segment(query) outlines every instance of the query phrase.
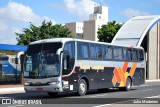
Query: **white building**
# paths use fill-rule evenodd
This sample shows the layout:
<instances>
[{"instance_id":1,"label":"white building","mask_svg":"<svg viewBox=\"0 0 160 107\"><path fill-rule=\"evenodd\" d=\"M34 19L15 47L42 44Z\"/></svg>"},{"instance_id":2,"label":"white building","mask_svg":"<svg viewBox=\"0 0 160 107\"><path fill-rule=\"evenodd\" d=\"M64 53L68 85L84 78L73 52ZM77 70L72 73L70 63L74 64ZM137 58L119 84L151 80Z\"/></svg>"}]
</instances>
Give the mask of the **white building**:
<instances>
[{"instance_id":1,"label":"white building","mask_svg":"<svg viewBox=\"0 0 160 107\"><path fill-rule=\"evenodd\" d=\"M97 35L98 27L99 29L102 25L107 23L108 21L108 7L104 6L96 6L95 8L94 6L94 10L93 14L89 15L89 19L88 21L84 21L83 23L78 22L66 23L66 27L70 29L73 32L71 33L77 37L77 38L89 40L98 41Z\"/></svg>"},{"instance_id":2,"label":"white building","mask_svg":"<svg viewBox=\"0 0 160 107\"><path fill-rule=\"evenodd\" d=\"M64 25L72 31L72 34L76 36L76 38L83 39L83 25L84 27L83 23L79 22L74 22L70 23L66 23L66 25Z\"/></svg>"}]
</instances>

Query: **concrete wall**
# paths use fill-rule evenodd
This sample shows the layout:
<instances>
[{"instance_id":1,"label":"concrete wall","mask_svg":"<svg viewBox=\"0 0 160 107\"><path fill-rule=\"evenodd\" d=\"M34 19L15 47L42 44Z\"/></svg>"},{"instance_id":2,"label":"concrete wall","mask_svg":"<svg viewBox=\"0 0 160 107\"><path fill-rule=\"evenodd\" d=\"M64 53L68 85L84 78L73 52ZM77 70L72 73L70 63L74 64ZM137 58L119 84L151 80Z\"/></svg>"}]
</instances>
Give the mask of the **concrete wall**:
<instances>
[{"instance_id":1,"label":"concrete wall","mask_svg":"<svg viewBox=\"0 0 160 107\"><path fill-rule=\"evenodd\" d=\"M72 34L76 36L76 22L71 22L73 23L66 23L65 26L70 29L71 32L72 30Z\"/></svg>"},{"instance_id":2,"label":"concrete wall","mask_svg":"<svg viewBox=\"0 0 160 107\"><path fill-rule=\"evenodd\" d=\"M83 23L77 22L73 22L69 23L66 23L65 26L70 29L71 32L72 30L72 33L75 37L76 35L76 38L82 39L83 37Z\"/></svg>"},{"instance_id":3,"label":"concrete wall","mask_svg":"<svg viewBox=\"0 0 160 107\"><path fill-rule=\"evenodd\" d=\"M84 35L83 39L90 40L96 41L95 40L96 28L95 24L96 26L96 20L90 20L88 21L84 21L84 28L83 35Z\"/></svg>"},{"instance_id":4,"label":"concrete wall","mask_svg":"<svg viewBox=\"0 0 160 107\"><path fill-rule=\"evenodd\" d=\"M159 77L159 65L160 67L159 60L159 24L157 24L149 31L148 44L148 52L147 56L148 54L148 59L147 63L148 67L147 67L149 80L156 79L160 78Z\"/></svg>"}]
</instances>

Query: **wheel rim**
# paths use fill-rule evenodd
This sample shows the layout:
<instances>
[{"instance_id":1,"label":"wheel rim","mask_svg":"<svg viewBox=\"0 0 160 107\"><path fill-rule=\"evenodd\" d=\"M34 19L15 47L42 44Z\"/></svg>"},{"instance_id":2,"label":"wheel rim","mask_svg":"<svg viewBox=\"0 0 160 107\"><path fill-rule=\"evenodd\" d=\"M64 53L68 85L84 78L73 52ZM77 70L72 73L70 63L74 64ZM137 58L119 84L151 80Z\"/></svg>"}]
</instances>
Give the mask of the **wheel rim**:
<instances>
[{"instance_id":1,"label":"wheel rim","mask_svg":"<svg viewBox=\"0 0 160 107\"><path fill-rule=\"evenodd\" d=\"M80 83L80 90L83 94L85 91L85 89L86 87L84 83Z\"/></svg>"},{"instance_id":2,"label":"wheel rim","mask_svg":"<svg viewBox=\"0 0 160 107\"><path fill-rule=\"evenodd\" d=\"M131 87L131 83L130 79L127 79L127 89L130 89Z\"/></svg>"}]
</instances>

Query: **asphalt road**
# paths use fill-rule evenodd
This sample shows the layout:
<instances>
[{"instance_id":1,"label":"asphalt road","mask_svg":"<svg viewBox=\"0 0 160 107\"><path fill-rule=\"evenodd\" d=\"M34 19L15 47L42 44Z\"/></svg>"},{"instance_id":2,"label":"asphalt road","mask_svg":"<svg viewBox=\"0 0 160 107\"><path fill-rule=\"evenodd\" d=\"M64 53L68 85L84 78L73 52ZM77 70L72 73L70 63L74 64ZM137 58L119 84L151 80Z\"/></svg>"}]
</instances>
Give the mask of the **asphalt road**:
<instances>
[{"instance_id":1,"label":"asphalt road","mask_svg":"<svg viewBox=\"0 0 160 107\"><path fill-rule=\"evenodd\" d=\"M38 101L40 100L43 104L43 105L19 105L16 104L17 102L13 105L7 105L9 104L4 105L0 105L0 106L7 107L19 107L23 106L27 107L45 107L43 106L47 107L52 106L49 104L53 104L52 107L96 107L105 107L109 106L118 107L124 106L122 107L135 106L140 105L141 107L145 106L144 107L156 106L158 107L160 106L160 82L147 82L147 83L141 86L132 87L132 90L128 91L120 91L117 89L111 89L106 92L99 92L96 90L92 90L87 93L87 95L83 96L77 96L76 93L71 93L59 94L57 97L53 98L49 97L46 93L24 93L4 94L0 94L0 98L5 99L14 99L15 101L21 100L25 101L26 100ZM159 104L155 104L158 102ZM143 99L146 98L148 99ZM44 105L45 102L46 104Z\"/></svg>"}]
</instances>

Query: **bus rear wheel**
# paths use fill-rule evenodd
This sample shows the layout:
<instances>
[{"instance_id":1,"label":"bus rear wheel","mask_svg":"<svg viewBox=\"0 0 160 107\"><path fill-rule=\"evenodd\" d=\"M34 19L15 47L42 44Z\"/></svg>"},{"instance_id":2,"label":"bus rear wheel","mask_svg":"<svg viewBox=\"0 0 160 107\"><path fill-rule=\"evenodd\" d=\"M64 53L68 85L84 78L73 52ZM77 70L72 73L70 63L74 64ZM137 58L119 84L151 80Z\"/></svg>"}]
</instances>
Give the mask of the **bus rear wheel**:
<instances>
[{"instance_id":1,"label":"bus rear wheel","mask_svg":"<svg viewBox=\"0 0 160 107\"><path fill-rule=\"evenodd\" d=\"M52 97L56 97L58 93L59 92L47 92L48 95Z\"/></svg>"},{"instance_id":2,"label":"bus rear wheel","mask_svg":"<svg viewBox=\"0 0 160 107\"><path fill-rule=\"evenodd\" d=\"M78 95L80 96L84 96L86 94L87 90L87 84L85 80L83 79L82 78L79 82L78 87Z\"/></svg>"},{"instance_id":3,"label":"bus rear wheel","mask_svg":"<svg viewBox=\"0 0 160 107\"><path fill-rule=\"evenodd\" d=\"M121 88L120 89L124 91L128 91L132 88L131 87L132 82L130 78L128 77L126 81L126 86Z\"/></svg>"}]
</instances>

